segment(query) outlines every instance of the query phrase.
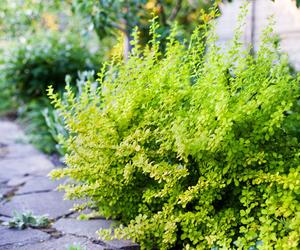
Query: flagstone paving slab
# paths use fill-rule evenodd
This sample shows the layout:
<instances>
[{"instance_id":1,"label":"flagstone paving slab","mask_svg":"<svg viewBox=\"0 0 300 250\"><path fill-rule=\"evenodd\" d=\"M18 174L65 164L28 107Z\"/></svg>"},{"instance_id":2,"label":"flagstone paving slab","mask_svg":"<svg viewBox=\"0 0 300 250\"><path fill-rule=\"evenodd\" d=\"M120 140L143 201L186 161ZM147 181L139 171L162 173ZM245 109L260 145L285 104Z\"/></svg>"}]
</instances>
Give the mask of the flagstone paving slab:
<instances>
[{"instance_id":1,"label":"flagstone paving slab","mask_svg":"<svg viewBox=\"0 0 300 250\"><path fill-rule=\"evenodd\" d=\"M100 229L108 229L112 227L116 224L113 220L98 219L84 220L78 220L71 218L62 218L53 224L53 227L62 232L75 235L88 237L90 239L99 240L99 237L96 232ZM118 249L139 249L137 244L133 243L128 240L115 240L107 241L101 239L105 243L113 248Z\"/></svg>"},{"instance_id":2,"label":"flagstone paving slab","mask_svg":"<svg viewBox=\"0 0 300 250\"><path fill-rule=\"evenodd\" d=\"M10 179L6 177L0 176L0 184L4 184L8 182L9 180Z\"/></svg>"},{"instance_id":3,"label":"flagstone paving slab","mask_svg":"<svg viewBox=\"0 0 300 250\"><path fill-rule=\"evenodd\" d=\"M29 156L31 157L37 155L41 155L41 153L31 145L29 144L13 143L8 146L5 151L6 152L5 157L7 159L25 158Z\"/></svg>"},{"instance_id":4,"label":"flagstone paving slab","mask_svg":"<svg viewBox=\"0 0 300 250\"><path fill-rule=\"evenodd\" d=\"M2 222L8 222L10 219L10 217L2 216L0 216L0 223L1 221L0 225Z\"/></svg>"},{"instance_id":5,"label":"flagstone paving slab","mask_svg":"<svg viewBox=\"0 0 300 250\"><path fill-rule=\"evenodd\" d=\"M42 174L46 176L53 168L52 164L45 156L41 155L37 155L35 156L29 156L25 158L19 159L4 159L0 160L0 176L8 178L18 177L30 174L34 174L39 175L37 174Z\"/></svg>"},{"instance_id":6,"label":"flagstone paving slab","mask_svg":"<svg viewBox=\"0 0 300 250\"><path fill-rule=\"evenodd\" d=\"M26 182L32 178L33 177L26 175L28 176L19 176L11 178L6 184L7 186L12 187L19 186L25 184Z\"/></svg>"},{"instance_id":7,"label":"flagstone paving slab","mask_svg":"<svg viewBox=\"0 0 300 250\"><path fill-rule=\"evenodd\" d=\"M11 187L0 187L0 200L4 197L9 195L9 194L13 192L14 189Z\"/></svg>"},{"instance_id":8,"label":"flagstone paving slab","mask_svg":"<svg viewBox=\"0 0 300 250\"><path fill-rule=\"evenodd\" d=\"M102 246L98 244L94 244L87 239L87 238L68 235L62 237L58 239L54 239L40 243L36 244L31 244L19 247L17 246L13 246L9 249L12 250L67 250L71 245L76 246L80 246L82 250L83 249L90 250L108 250L109 248Z\"/></svg>"},{"instance_id":9,"label":"flagstone paving slab","mask_svg":"<svg viewBox=\"0 0 300 250\"><path fill-rule=\"evenodd\" d=\"M0 214L7 216L13 216L14 211L22 212L25 211L32 211L36 215L48 215L52 219L53 219L69 214L71 209L73 206L73 202L68 200L63 200L63 193L54 191L56 192L35 193L22 195L18 195L14 197L9 201L0 206Z\"/></svg>"},{"instance_id":10,"label":"flagstone paving slab","mask_svg":"<svg viewBox=\"0 0 300 250\"><path fill-rule=\"evenodd\" d=\"M8 149L8 145L4 143L0 143L0 159L6 157L7 153L8 155L9 150Z\"/></svg>"},{"instance_id":11,"label":"flagstone paving slab","mask_svg":"<svg viewBox=\"0 0 300 250\"><path fill-rule=\"evenodd\" d=\"M42 176L31 176L22 187L20 187L16 193L17 195L22 194L38 192L53 191L57 188L59 184L64 183L61 181L53 181L48 178L50 177Z\"/></svg>"},{"instance_id":12,"label":"flagstone paving slab","mask_svg":"<svg viewBox=\"0 0 300 250\"><path fill-rule=\"evenodd\" d=\"M11 249L12 245L19 246L36 243L38 242L42 242L50 239L50 235L41 231L33 229L20 230L14 229L9 229L5 227L1 226L0 227L0 249Z\"/></svg>"},{"instance_id":13,"label":"flagstone paving slab","mask_svg":"<svg viewBox=\"0 0 300 250\"><path fill-rule=\"evenodd\" d=\"M0 143L11 143L20 142L27 141L23 132L19 127L19 126L12 122L7 120L1 120L0 125L0 135L1 135L0 139Z\"/></svg>"},{"instance_id":14,"label":"flagstone paving slab","mask_svg":"<svg viewBox=\"0 0 300 250\"><path fill-rule=\"evenodd\" d=\"M113 222L112 220L97 220L99 219L93 220L95 219L87 220L79 220L71 218L61 218L53 224L53 227L62 232L67 233L83 236L87 237L91 239L98 240L98 236L96 232L98 230L101 228L104 229L108 229L112 226Z\"/></svg>"}]
</instances>

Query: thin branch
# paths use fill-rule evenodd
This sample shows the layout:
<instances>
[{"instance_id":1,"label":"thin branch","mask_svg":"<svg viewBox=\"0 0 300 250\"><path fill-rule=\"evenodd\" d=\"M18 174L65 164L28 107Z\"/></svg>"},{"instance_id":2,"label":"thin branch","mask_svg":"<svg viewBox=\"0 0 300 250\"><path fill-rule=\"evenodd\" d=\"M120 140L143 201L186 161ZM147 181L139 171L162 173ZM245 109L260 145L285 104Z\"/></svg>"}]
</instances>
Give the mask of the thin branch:
<instances>
[{"instance_id":1,"label":"thin branch","mask_svg":"<svg viewBox=\"0 0 300 250\"><path fill-rule=\"evenodd\" d=\"M119 30L125 34L127 34L128 33L125 28L122 27L118 24L114 22L110 22L110 25L114 28Z\"/></svg>"},{"instance_id":2,"label":"thin branch","mask_svg":"<svg viewBox=\"0 0 300 250\"><path fill-rule=\"evenodd\" d=\"M161 16L161 21L163 26L167 26L167 22L164 8L163 3L162 5L161 0L158 0L157 3L158 3L160 18Z\"/></svg>"},{"instance_id":3,"label":"thin branch","mask_svg":"<svg viewBox=\"0 0 300 250\"><path fill-rule=\"evenodd\" d=\"M170 21L174 21L182 6L182 0L177 0L174 8L172 11L172 12L169 18Z\"/></svg>"}]
</instances>

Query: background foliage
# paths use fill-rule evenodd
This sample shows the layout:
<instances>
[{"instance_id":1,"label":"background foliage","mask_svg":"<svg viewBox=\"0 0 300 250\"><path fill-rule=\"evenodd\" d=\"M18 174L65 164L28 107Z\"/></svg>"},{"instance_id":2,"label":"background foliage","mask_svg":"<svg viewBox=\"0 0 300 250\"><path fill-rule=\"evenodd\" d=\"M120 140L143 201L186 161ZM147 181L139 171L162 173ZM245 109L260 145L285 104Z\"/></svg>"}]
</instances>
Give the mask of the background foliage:
<instances>
[{"instance_id":1,"label":"background foliage","mask_svg":"<svg viewBox=\"0 0 300 250\"><path fill-rule=\"evenodd\" d=\"M77 72L85 70L94 70L99 68L98 58L90 53L87 47L82 44L79 37L66 33L58 33L54 32L50 34L38 34L27 39L22 43L17 45L10 50L6 58L3 70L6 83L14 89L20 100L27 101L31 99L38 98L45 96L47 86L51 83L57 91L58 90L64 87L65 77L68 73L74 80L77 76Z\"/></svg>"},{"instance_id":2,"label":"background foliage","mask_svg":"<svg viewBox=\"0 0 300 250\"><path fill-rule=\"evenodd\" d=\"M66 74L75 80L79 71L88 70L98 70L106 50L100 49L96 37L83 20L72 14L70 6L64 1L51 0L46 2L37 0L21 1L23 0L10 1L4 0L0 7L0 15L6 18L0 20L0 46L1 50L0 95L1 100L0 109L0 114L17 114L19 122L23 125L31 141L40 149L48 153L56 151L55 140L49 132L42 111L46 108L51 109L46 93L46 89L49 84L53 84L57 90L64 88Z\"/></svg>"},{"instance_id":3,"label":"background foliage","mask_svg":"<svg viewBox=\"0 0 300 250\"><path fill-rule=\"evenodd\" d=\"M184 38L188 37L195 26L200 23L200 14L207 10L214 3L220 1L186 0L178 0L174 1L168 0L164 1L158 0L131 0L127 1L105 0L96 1L82 0L71 1L74 12L79 14L87 19L90 24L91 22L100 40L108 36L122 35L124 40L124 56L127 57L131 49L130 40L134 27L138 27L140 31L140 44L145 45L151 37L148 36L149 32L149 19L154 15L158 16L158 20L160 24L158 32L160 35L160 39L166 38L170 31L171 24L178 21L180 32L177 34Z\"/></svg>"},{"instance_id":4,"label":"background foliage","mask_svg":"<svg viewBox=\"0 0 300 250\"><path fill-rule=\"evenodd\" d=\"M8 0L2 0L0 8L0 28L1 36L5 36L7 38L11 38L19 36L24 36L24 33L31 33L39 29L44 26L45 27L50 26L55 29L57 28L57 24L54 18L53 14L57 10L59 1L53 0L48 1L34 0L16 0L12 1Z\"/></svg>"}]
</instances>

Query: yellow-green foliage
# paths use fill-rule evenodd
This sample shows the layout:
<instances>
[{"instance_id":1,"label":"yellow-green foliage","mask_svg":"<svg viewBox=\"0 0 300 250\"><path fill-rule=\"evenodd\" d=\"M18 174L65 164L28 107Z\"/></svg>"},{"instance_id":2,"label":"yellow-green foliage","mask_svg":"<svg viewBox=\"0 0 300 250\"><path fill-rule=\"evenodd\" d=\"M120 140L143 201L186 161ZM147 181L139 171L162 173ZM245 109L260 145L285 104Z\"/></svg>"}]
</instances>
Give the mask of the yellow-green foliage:
<instances>
[{"instance_id":1,"label":"yellow-green foliage","mask_svg":"<svg viewBox=\"0 0 300 250\"><path fill-rule=\"evenodd\" d=\"M50 88L50 97L64 119L70 136L62 141L69 152L66 157L68 167L52 172L54 178L69 176L74 181L64 187L69 198L87 198L105 216L119 219L124 224L114 231L116 237L130 238L139 243L143 249L299 249L300 223L300 182L299 178L300 162L299 138L289 131L288 119L294 115L293 111L298 95L298 80L290 74L286 57L278 52L271 26L266 29L262 38L262 45L254 58L248 50L243 50L239 40L241 33L239 28L226 52L218 47L213 23L196 29L187 47L176 41L176 28L171 35L164 56L159 51L156 32L157 26L154 21L151 31L153 38L148 47L141 51L135 38L133 53L127 62L113 62L105 67L99 75L100 88L93 90L88 82L79 99L67 86L66 95L68 100L62 103Z\"/></svg>"}]
</instances>

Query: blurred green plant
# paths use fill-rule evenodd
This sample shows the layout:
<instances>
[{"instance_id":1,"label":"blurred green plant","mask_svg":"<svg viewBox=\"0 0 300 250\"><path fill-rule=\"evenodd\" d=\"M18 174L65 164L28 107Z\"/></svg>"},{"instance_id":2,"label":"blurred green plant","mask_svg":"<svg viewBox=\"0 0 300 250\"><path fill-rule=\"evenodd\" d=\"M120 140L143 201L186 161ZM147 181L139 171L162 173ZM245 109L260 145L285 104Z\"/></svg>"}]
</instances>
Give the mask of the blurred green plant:
<instances>
[{"instance_id":1,"label":"blurred green plant","mask_svg":"<svg viewBox=\"0 0 300 250\"><path fill-rule=\"evenodd\" d=\"M1 66L0 89L4 90L0 95L3 99L1 106L3 112L7 111L9 104L18 110L19 120L25 125L25 130L29 135L30 141L40 149L47 153L52 153L56 151L55 141L48 130L47 124L42 113L45 108L50 108L48 98L46 98L46 90L48 85L52 84L57 91L64 89L66 75L75 80L79 71L88 70L97 70L100 66L100 61L103 58L97 53L91 53L87 47L83 45L79 35L77 34L51 32L47 34L39 33L31 36L20 43L11 44L11 48L4 53L3 60Z\"/></svg>"},{"instance_id":2,"label":"blurred green plant","mask_svg":"<svg viewBox=\"0 0 300 250\"><path fill-rule=\"evenodd\" d=\"M30 143L31 143L37 148L45 153L50 154L57 153L56 143L50 132L49 132L47 124L43 115L43 111L46 107L51 108L47 99L43 98L33 99L26 103L18 107L18 114L17 121L22 125L28 138Z\"/></svg>"},{"instance_id":3,"label":"blurred green plant","mask_svg":"<svg viewBox=\"0 0 300 250\"><path fill-rule=\"evenodd\" d=\"M62 145L62 142L68 138L68 133L65 127L64 121L60 115L59 110L56 110L51 107L48 107L43 110L43 115L45 119L46 123L48 127L48 131L50 132L52 140L56 142L56 150L61 156L65 156L66 150ZM65 81L67 86L72 87L70 86L75 86L75 90L78 101L79 101L81 95L84 88L87 83L91 85L94 90L99 86L95 79L95 71L84 71L82 72L78 72L78 79L76 79L76 84L72 84L71 76L67 75ZM67 104L68 100L66 95L62 95L62 102Z\"/></svg>"},{"instance_id":4,"label":"blurred green plant","mask_svg":"<svg viewBox=\"0 0 300 250\"><path fill-rule=\"evenodd\" d=\"M180 28L179 34L183 37L188 37L195 26L201 22L199 17L202 12L212 6L212 4L220 1L192 0L178 0L174 1L170 0L163 1L159 0L130 0L126 1L112 0L102 0L98 1L82 0L75 0L71 2L74 12L80 14L89 20L98 36L100 40L108 36L113 36L120 33L124 38L124 56L127 58L132 46L130 45L131 36L133 29L137 26L141 33L140 38L140 42L143 45L147 44L149 38L149 24L148 20L152 18L153 14L158 16L160 27L158 31L160 35L160 39L165 39L170 31L171 24L177 21Z\"/></svg>"},{"instance_id":5,"label":"blurred green plant","mask_svg":"<svg viewBox=\"0 0 300 250\"><path fill-rule=\"evenodd\" d=\"M15 101L13 97L12 90L12 88L8 87L3 76L3 74L2 72L4 71L3 66L5 56L4 55L4 49L0 47L0 115L6 114L10 112L11 110L15 110Z\"/></svg>"},{"instance_id":6,"label":"blurred green plant","mask_svg":"<svg viewBox=\"0 0 300 250\"><path fill-rule=\"evenodd\" d=\"M132 47L130 43L133 30L137 25L140 31L140 43L145 46L149 40L149 25L148 20L154 15L158 16L158 20L160 27L158 32L162 41L169 35L171 25L175 22L178 22L179 31L177 35L183 39L189 37L195 27L201 23L200 15L206 12L214 4L219 4L223 0L136 0L121 1L117 0L101 0L97 1L83 0L75 0L71 2L73 11L79 14L87 19L88 23L92 24L94 29L100 40L109 36L122 35L124 41L123 52L126 59ZM296 0L296 4L299 8L300 0ZM208 16L205 18L216 18ZM163 43L160 45L164 47Z\"/></svg>"},{"instance_id":7,"label":"blurred green plant","mask_svg":"<svg viewBox=\"0 0 300 250\"><path fill-rule=\"evenodd\" d=\"M16 212L16 210L13 214L13 218L11 218L8 222L4 222L3 225L9 226L11 228L24 229L28 227L39 228L44 228L49 226L50 222L47 216L37 216L33 215L33 213L29 211L25 212Z\"/></svg>"},{"instance_id":8,"label":"blurred green plant","mask_svg":"<svg viewBox=\"0 0 300 250\"><path fill-rule=\"evenodd\" d=\"M73 15L68 1L52 0L45 1L41 0L2 0L0 7L0 28L1 40L7 40L22 37L26 37L42 31L68 31L80 34L88 37L92 34L90 32L91 30L85 20L74 15Z\"/></svg>"},{"instance_id":9,"label":"blurred green plant","mask_svg":"<svg viewBox=\"0 0 300 250\"><path fill-rule=\"evenodd\" d=\"M86 247L82 247L81 245L77 243L74 243L66 247L67 250L86 250Z\"/></svg>"},{"instance_id":10,"label":"blurred green plant","mask_svg":"<svg viewBox=\"0 0 300 250\"><path fill-rule=\"evenodd\" d=\"M0 11L0 30L1 36L3 36L7 39L26 35L28 33L32 33L38 30L43 26L51 25L53 26L48 28L55 28L56 22L50 14L54 12L60 7L61 1L55 0L44 1L40 0L1 0Z\"/></svg>"},{"instance_id":11,"label":"blurred green plant","mask_svg":"<svg viewBox=\"0 0 300 250\"><path fill-rule=\"evenodd\" d=\"M54 32L47 34L37 34L12 47L5 56L3 67L3 77L7 86L12 89L17 97L20 101L26 102L34 98L39 98L46 95L46 89L49 84L53 85L55 89L59 90L64 87L64 81L67 74L75 79L77 75L77 71L80 71L99 68L101 58L96 58L96 55L92 55L86 47L81 42L79 36L66 33L61 33Z\"/></svg>"},{"instance_id":12,"label":"blurred green plant","mask_svg":"<svg viewBox=\"0 0 300 250\"><path fill-rule=\"evenodd\" d=\"M52 153L56 150L55 143L53 139L42 114L42 110L46 108L50 108L48 100L45 96L45 90L50 83L58 90L64 87L64 80L67 73L75 80L77 76L77 71L90 70L95 70L99 68L100 62L105 53L105 49L98 51L99 47L96 43L93 35L83 19L75 16L71 12L70 5L65 1L52 0L48 1L36 0L3 0L0 5L0 48L1 52L0 67L0 115L18 114L19 120L25 127L31 141L40 149L48 153Z\"/></svg>"}]
</instances>

